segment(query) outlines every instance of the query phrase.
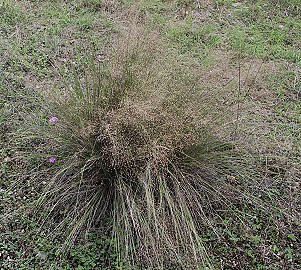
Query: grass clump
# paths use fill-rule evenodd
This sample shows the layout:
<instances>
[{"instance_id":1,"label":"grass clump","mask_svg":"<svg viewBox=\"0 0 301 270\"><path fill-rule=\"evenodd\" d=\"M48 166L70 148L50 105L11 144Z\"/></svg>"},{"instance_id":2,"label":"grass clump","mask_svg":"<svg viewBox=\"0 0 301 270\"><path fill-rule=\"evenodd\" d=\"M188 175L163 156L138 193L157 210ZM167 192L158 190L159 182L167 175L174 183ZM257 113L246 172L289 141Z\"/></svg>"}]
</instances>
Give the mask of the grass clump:
<instances>
[{"instance_id":1,"label":"grass clump","mask_svg":"<svg viewBox=\"0 0 301 270\"><path fill-rule=\"evenodd\" d=\"M224 104L227 93L215 93L214 89L207 90L200 85L197 64L180 57L173 51L169 51L157 32L147 32L136 25L129 28L127 34L116 40L105 60L98 62L92 57L87 65L73 68L74 72L65 81L67 86L44 92L34 102L37 109L23 114L24 127L15 134L18 143L15 150L21 158L27 157L35 169L27 170L28 177L42 194L38 204L48 213L46 221L53 221L54 232L66 231L66 245L72 244L78 237L92 229L100 229L111 237L110 249L114 249L118 255L118 267L148 266L152 269L165 269L170 266L180 269L212 268L200 235L204 226L216 231L211 221L212 215L218 216L218 209L225 211L231 209L237 200L248 198L250 204L254 196L251 192L255 187L248 168L246 158L241 158L231 144L222 143L218 138L224 122L229 120Z\"/></svg>"}]
</instances>

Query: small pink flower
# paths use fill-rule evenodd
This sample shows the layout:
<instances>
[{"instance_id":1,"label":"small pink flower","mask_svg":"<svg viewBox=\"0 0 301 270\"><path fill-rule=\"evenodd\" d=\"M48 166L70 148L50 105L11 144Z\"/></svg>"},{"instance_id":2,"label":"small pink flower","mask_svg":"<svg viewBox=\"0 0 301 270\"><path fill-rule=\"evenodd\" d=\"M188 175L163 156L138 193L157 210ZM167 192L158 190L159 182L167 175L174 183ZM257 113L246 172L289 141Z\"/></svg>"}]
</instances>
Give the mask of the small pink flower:
<instances>
[{"instance_id":1,"label":"small pink flower","mask_svg":"<svg viewBox=\"0 0 301 270\"><path fill-rule=\"evenodd\" d=\"M49 160L50 163L54 163L56 159L55 157L50 157Z\"/></svg>"},{"instance_id":2,"label":"small pink flower","mask_svg":"<svg viewBox=\"0 0 301 270\"><path fill-rule=\"evenodd\" d=\"M49 122L54 123L58 121L58 118L54 116L50 118L49 121Z\"/></svg>"}]
</instances>

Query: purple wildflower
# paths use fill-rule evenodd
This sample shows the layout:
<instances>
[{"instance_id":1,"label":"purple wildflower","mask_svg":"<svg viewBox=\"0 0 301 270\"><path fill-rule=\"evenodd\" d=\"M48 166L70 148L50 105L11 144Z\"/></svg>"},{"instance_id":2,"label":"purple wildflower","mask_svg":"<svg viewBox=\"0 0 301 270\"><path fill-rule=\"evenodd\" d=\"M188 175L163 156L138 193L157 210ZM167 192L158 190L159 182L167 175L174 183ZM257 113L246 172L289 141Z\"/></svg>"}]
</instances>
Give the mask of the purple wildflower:
<instances>
[{"instance_id":1,"label":"purple wildflower","mask_svg":"<svg viewBox=\"0 0 301 270\"><path fill-rule=\"evenodd\" d=\"M58 121L58 118L54 116L50 118L49 121L49 122L54 123Z\"/></svg>"},{"instance_id":2,"label":"purple wildflower","mask_svg":"<svg viewBox=\"0 0 301 270\"><path fill-rule=\"evenodd\" d=\"M55 157L50 157L49 160L50 163L54 163L56 159Z\"/></svg>"}]
</instances>

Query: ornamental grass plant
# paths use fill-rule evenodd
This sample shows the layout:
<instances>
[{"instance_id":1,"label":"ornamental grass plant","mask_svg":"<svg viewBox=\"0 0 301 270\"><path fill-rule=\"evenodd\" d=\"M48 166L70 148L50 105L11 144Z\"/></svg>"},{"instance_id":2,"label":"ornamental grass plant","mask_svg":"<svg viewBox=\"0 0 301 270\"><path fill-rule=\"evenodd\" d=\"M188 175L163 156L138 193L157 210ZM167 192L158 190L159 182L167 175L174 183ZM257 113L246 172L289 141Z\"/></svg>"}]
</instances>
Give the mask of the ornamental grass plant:
<instances>
[{"instance_id":1,"label":"ornamental grass plant","mask_svg":"<svg viewBox=\"0 0 301 270\"><path fill-rule=\"evenodd\" d=\"M190 59L179 55L167 45L158 32L146 30L138 24L128 26L115 40L101 60L95 52L85 56L88 60L85 64L73 66L67 76L62 76L65 86L42 91L33 101L36 109L22 114L24 125L15 135L17 153L35 165L29 172L30 181L41 193L36 209L44 224L51 227L54 235L64 233L67 247L90 230L99 230L111 236L110 249L116 250L120 269L132 268L140 266L144 269L167 269L171 267L178 269L213 269L201 236L202 229L207 226L217 233L211 218L219 216L219 211L233 211L233 215L239 215L232 208L239 201L246 200L252 204L260 204L256 198L257 175L251 168L252 158L243 153L235 143L229 141L233 113L227 105L233 101L232 94L216 89L208 89L199 83L202 68Z\"/></svg>"}]
</instances>

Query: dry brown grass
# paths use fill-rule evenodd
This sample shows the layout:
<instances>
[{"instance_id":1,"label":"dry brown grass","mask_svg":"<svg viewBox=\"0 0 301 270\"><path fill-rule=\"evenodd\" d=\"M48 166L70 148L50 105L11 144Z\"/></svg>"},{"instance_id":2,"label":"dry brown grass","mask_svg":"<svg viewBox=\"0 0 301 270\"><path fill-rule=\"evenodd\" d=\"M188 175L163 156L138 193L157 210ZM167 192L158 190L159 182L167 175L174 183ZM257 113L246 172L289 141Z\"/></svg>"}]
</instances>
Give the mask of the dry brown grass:
<instances>
[{"instance_id":1,"label":"dry brown grass","mask_svg":"<svg viewBox=\"0 0 301 270\"><path fill-rule=\"evenodd\" d=\"M134 265L138 262L162 269L168 265L176 265L193 270L197 265L210 266L207 254L199 235L202 225L212 226L205 213L211 209L210 200L206 193L210 192L216 201L224 200L227 193L221 189L224 159L223 154L216 149L223 143L216 143L213 134L221 128L226 118L225 107L218 99L226 97L212 90L204 89L199 83L200 66L188 59L182 59L165 45L157 32L147 31L137 23L126 27L127 32L117 40L107 56L108 62L98 63L92 58L88 65L81 69L86 71L81 75L75 74L70 77L74 80L66 83L66 88L43 92L44 98L41 104L46 114L58 117L58 122L52 125L37 117L37 112L28 112L24 117L26 125L18 134L20 140L29 144L33 143L37 144L34 156L42 161L48 154L58 158L54 166L40 171L40 175L46 176L47 187L40 200L40 205L49 215L59 231L63 228L68 230L67 244L73 243L77 237L92 227L106 227L112 236L112 248L116 248L120 258L120 265L125 261ZM37 187L42 178L36 175Z\"/></svg>"}]
</instances>

